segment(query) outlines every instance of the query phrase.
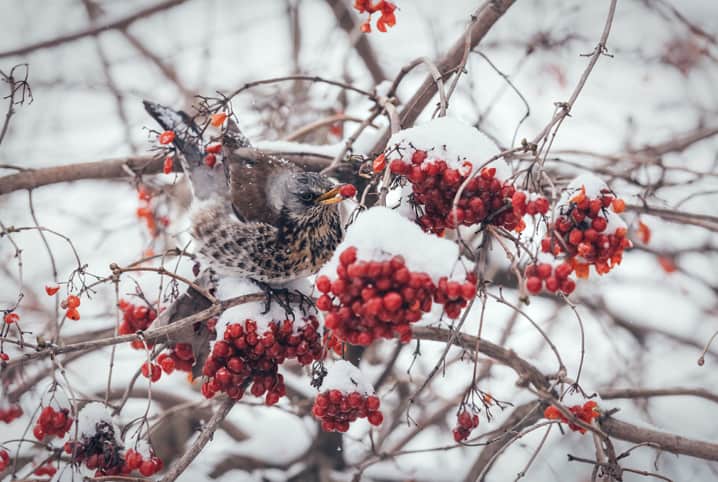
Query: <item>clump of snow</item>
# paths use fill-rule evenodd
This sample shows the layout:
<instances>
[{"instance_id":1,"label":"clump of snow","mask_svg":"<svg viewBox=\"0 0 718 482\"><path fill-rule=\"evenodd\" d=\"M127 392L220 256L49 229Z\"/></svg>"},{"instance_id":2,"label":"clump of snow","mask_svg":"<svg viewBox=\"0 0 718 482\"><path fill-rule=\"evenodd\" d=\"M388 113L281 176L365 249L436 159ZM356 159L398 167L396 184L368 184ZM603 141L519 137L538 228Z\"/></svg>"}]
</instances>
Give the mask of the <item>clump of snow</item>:
<instances>
[{"instance_id":1,"label":"clump of snow","mask_svg":"<svg viewBox=\"0 0 718 482\"><path fill-rule=\"evenodd\" d=\"M374 207L360 214L354 223L349 226L344 239L335 252L331 260L319 272L335 278L340 254L349 247L357 247L357 260L384 260L396 255L402 255L407 266L411 271L428 273L436 282L440 277L452 274L459 258L459 250L454 242L424 233L419 226L395 211L384 207Z\"/></svg>"},{"instance_id":2,"label":"clump of snow","mask_svg":"<svg viewBox=\"0 0 718 482\"><path fill-rule=\"evenodd\" d=\"M151 446L148 441L144 439L140 439L133 447L134 450L141 454L144 459L148 459L154 456L154 452Z\"/></svg>"},{"instance_id":3,"label":"clump of snow","mask_svg":"<svg viewBox=\"0 0 718 482\"><path fill-rule=\"evenodd\" d=\"M606 233L612 234L616 232L620 228L627 229L627 225L623 219L617 214L609 209L605 211L605 215L607 222Z\"/></svg>"},{"instance_id":4,"label":"clump of snow","mask_svg":"<svg viewBox=\"0 0 718 482\"><path fill-rule=\"evenodd\" d=\"M269 311L265 314L265 301L260 301L241 304L225 310L218 319L217 327L218 339L222 339L224 331L227 325L233 323L242 323L249 318L257 323L258 332L262 332L269 328L270 323L274 321L282 321L288 318L284 308L274 301L271 303ZM217 297L222 300L250 294L262 293L261 289L257 284L246 278L225 276L220 279L217 289ZM311 284L305 279L299 279L281 286L291 292L296 291L309 295L312 290ZM299 305L296 309L297 316L294 325L295 332L302 326Z\"/></svg>"},{"instance_id":5,"label":"clump of snow","mask_svg":"<svg viewBox=\"0 0 718 482\"><path fill-rule=\"evenodd\" d=\"M606 183L602 179L591 173L582 173L572 180L567 187L565 193L572 198L582 187L585 188L585 193L588 198L595 198L601 196L604 190L608 191L609 189Z\"/></svg>"},{"instance_id":6,"label":"clump of snow","mask_svg":"<svg viewBox=\"0 0 718 482\"><path fill-rule=\"evenodd\" d=\"M98 424L104 422L111 426L114 430L115 439L118 445L123 445L119 437L120 433L119 427L115 424L109 411L104 404L97 402L90 402L81 409L78 415L77 426L77 430L80 438L86 437L89 438L96 434ZM69 435L74 437L74 430L70 430Z\"/></svg>"},{"instance_id":7,"label":"clump of snow","mask_svg":"<svg viewBox=\"0 0 718 482\"><path fill-rule=\"evenodd\" d=\"M411 157L416 150L423 150L427 152L425 163L441 160L445 161L449 167L465 170L465 163L469 162L475 170L497 153L496 147L492 141L471 125L452 117L447 116L434 119L421 125L399 131L392 135L387 144L388 148L387 152L398 152L400 158L406 162L411 162ZM490 165L497 168L497 175L500 179L510 175L510 168L504 161L498 160ZM396 158L392 153L389 158Z\"/></svg>"},{"instance_id":8,"label":"clump of snow","mask_svg":"<svg viewBox=\"0 0 718 482\"><path fill-rule=\"evenodd\" d=\"M361 372L358 367L345 360L338 360L327 367L328 373L322 384L322 390L329 390L334 389L339 390L344 393L350 393L356 391L364 395L371 395L375 393L373 385L364 376Z\"/></svg>"}]
</instances>

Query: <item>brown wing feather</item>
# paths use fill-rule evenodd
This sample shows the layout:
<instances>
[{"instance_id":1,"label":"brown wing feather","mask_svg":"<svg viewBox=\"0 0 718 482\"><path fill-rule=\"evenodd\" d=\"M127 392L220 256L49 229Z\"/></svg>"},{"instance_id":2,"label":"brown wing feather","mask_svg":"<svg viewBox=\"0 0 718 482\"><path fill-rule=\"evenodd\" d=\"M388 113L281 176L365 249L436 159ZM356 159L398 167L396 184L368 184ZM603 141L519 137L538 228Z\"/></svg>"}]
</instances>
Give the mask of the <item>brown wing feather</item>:
<instances>
[{"instance_id":1,"label":"brown wing feather","mask_svg":"<svg viewBox=\"0 0 718 482\"><path fill-rule=\"evenodd\" d=\"M267 190L267 184L278 178L280 172L288 170L298 170L297 166L283 159L271 157L270 158L254 159L237 155L234 151L225 152L225 160L228 172L228 179L231 203L236 214L245 222L262 222L272 224L276 224L279 214L268 201Z\"/></svg>"}]
</instances>

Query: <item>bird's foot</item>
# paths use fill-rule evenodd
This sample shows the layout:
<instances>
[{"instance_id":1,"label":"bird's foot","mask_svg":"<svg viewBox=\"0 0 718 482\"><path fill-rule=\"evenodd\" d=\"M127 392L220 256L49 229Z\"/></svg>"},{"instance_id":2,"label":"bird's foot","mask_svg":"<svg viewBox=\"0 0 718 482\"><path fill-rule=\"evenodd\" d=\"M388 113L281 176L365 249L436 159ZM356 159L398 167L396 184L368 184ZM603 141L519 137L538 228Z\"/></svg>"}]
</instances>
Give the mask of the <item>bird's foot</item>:
<instances>
[{"instance_id":1,"label":"bird's foot","mask_svg":"<svg viewBox=\"0 0 718 482\"><path fill-rule=\"evenodd\" d=\"M271 307L272 302L275 302L284 309L287 319L295 320L296 316L291 302L294 301L294 306L298 305L303 314L307 314L308 310L314 307L314 302L310 297L298 290L290 290L286 288L281 288L273 287L266 283L255 280L253 280L262 290L266 296L264 310L261 314L267 314Z\"/></svg>"}]
</instances>

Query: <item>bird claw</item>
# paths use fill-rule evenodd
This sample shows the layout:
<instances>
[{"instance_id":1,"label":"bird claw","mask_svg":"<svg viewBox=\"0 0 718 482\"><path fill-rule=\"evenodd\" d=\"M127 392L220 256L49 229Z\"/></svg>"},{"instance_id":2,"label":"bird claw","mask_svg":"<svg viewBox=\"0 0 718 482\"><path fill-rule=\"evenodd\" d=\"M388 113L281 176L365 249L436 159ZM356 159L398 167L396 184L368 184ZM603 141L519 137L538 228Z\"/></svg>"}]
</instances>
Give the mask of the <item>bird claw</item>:
<instances>
[{"instance_id":1,"label":"bird claw","mask_svg":"<svg viewBox=\"0 0 718 482\"><path fill-rule=\"evenodd\" d=\"M271 307L273 301L283 308L288 319L295 320L296 318L292 305L292 297L295 296L299 298L298 306L302 313L306 314L308 310L304 307L313 308L315 304L310 297L298 290L290 290L286 288L278 288L270 286L266 283L253 280L260 288L266 296L263 314L267 314Z\"/></svg>"}]
</instances>

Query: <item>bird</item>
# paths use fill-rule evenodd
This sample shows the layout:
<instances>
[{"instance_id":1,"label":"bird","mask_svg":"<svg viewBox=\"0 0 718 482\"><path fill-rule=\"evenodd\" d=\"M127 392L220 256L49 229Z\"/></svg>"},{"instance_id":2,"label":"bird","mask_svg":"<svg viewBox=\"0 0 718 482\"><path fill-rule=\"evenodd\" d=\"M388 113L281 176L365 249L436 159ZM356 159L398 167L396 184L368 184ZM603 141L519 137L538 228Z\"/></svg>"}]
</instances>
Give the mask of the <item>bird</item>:
<instances>
[{"instance_id":1,"label":"bird","mask_svg":"<svg viewBox=\"0 0 718 482\"><path fill-rule=\"evenodd\" d=\"M192 193L191 233L197 242L197 255L208 262L193 282L214 294L220 275L246 278L256 283L266 295L264 313L268 313L273 299L294 319L291 294L282 284L316 273L333 254L344 236L338 206L342 198L339 187L321 173L305 171L285 159L271 156L250 157L240 152L252 145L230 117L222 136L222 168L204 164L205 145L200 128L189 114L145 99L144 108L164 130L174 132L173 143L182 168L188 179ZM203 323L197 323L175 334L169 343L191 343L194 355L193 376L199 377L210 350L210 341L216 334ZM213 304L205 295L190 286L158 317L158 326L170 324L208 308ZM302 293L298 293L300 310L313 303Z\"/></svg>"},{"instance_id":2,"label":"bird","mask_svg":"<svg viewBox=\"0 0 718 482\"><path fill-rule=\"evenodd\" d=\"M252 158L237 151L252 145L230 117L223 135L223 168L205 166L203 142L200 129L188 114L150 101L144 101L145 109L164 129L175 133L173 142L179 154L180 161L192 188L194 203L191 219L192 233L197 242L197 250L216 274L242 277L270 285L282 284L314 274L328 261L343 238L343 231L337 203L343 201L339 186L323 174L304 170L292 162L276 157Z\"/></svg>"}]
</instances>

